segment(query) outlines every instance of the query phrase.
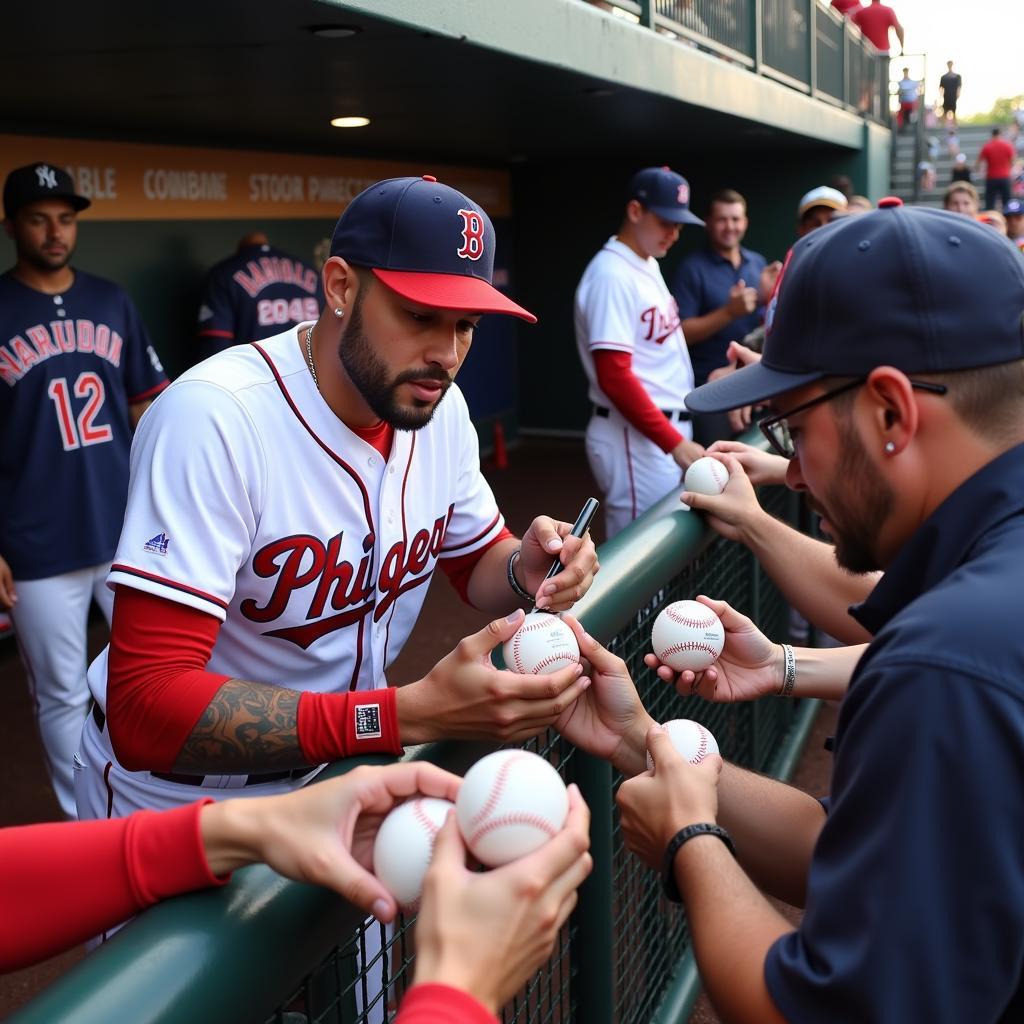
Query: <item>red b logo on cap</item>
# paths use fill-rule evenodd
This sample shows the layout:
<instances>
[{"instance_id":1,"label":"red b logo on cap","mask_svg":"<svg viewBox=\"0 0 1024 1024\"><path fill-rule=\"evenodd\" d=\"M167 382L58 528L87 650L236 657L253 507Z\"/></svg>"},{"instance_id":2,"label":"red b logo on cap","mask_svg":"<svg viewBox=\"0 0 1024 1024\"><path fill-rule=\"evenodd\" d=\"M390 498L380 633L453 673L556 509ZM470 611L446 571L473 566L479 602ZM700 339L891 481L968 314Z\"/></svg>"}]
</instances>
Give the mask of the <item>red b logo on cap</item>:
<instances>
[{"instance_id":1,"label":"red b logo on cap","mask_svg":"<svg viewBox=\"0 0 1024 1024\"><path fill-rule=\"evenodd\" d=\"M677 194L677 202L681 205L687 205L688 203L690 194L687 182L683 182L678 185Z\"/></svg>"},{"instance_id":2,"label":"red b logo on cap","mask_svg":"<svg viewBox=\"0 0 1024 1024\"><path fill-rule=\"evenodd\" d=\"M475 261L480 259L483 254L484 248L483 238L485 229L483 217L475 210L460 209L458 213L463 219L464 225L461 233L463 241L462 247L457 250L457 256Z\"/></svg>"}]
</instances>

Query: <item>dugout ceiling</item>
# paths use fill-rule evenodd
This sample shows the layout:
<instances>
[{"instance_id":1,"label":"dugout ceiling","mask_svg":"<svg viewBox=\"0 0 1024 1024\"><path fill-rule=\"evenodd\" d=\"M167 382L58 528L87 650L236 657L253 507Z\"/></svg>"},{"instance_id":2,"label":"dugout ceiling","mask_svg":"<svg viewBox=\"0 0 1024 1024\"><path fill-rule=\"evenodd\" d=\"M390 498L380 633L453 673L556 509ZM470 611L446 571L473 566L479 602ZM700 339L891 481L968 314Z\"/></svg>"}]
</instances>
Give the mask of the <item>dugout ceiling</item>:
<instances>
[{"instance_id":1,"label":"dugout ceiling","mask_svg":"<svg viewBox=\"0 0 1024 1024\"><path fill-rule=\"evenodd\" d=\"M306 0L183 0L170 4L104 0L99 4L60 1L9 5L0 44L0 132L184 144L505 165L577 158L589 162L611 155L629 159L657 144L667 160L699 148L768 152L849 142L848 116L720 61L603 14L577 0L438 0L335 3ZM329 126L331 116L362 113L373 118L369 128L341 130ZM741 97L756 101L745 119L706 105L736 94L725 106L742 109ZM359 30L348 38L324 39L309 30L326 24ZM656 50L664 67L649 83L650 63L629 56ZM818 138L777 125L797 126L817 111ZM695 104L679 100L699 78ZM461 24L473 35L471 41L457 31ZM774 127L764 108L779 114ZM618 54L627 66L612 66Z\"/></svg>"}]
</instances>

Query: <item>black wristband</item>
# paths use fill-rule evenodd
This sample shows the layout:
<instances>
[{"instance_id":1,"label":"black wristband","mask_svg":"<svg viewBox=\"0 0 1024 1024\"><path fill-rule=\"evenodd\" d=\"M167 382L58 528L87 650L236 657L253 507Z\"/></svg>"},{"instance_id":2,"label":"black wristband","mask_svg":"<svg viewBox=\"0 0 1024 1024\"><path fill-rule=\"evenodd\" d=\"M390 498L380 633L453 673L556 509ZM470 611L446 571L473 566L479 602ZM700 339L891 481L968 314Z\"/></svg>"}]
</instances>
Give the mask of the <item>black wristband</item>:
<instances>
[{"instance_id":1,"label":"black wristband","mask_svg":"<svg viewBox=\"0 0 1024 1024\"><path fill-rule=\"evenodd\" d=\"M682 828L667 844L663 860L662 879L663 892L667 899L675 903L681 903L682 899L674 875L673 867L675 858L679 850L688 840L700 835L714 835L723 841L731 853L735 856L735 848L730 835L723 827L713 823L698 823Z\"/></svg>"},{"instance_id":2,"label":"black wristband","mask_svg":"<svg viewBox=\"0 0 1024 1024\"><path fill-rule=\"evenodd\" d=\"M532 604L534 601L534 597L520 585L514 573L514 565L519 560L521 549L516 547L510 554L507 564L507 580L511 589L521 599Z\"/></svg>"}]
</instances>

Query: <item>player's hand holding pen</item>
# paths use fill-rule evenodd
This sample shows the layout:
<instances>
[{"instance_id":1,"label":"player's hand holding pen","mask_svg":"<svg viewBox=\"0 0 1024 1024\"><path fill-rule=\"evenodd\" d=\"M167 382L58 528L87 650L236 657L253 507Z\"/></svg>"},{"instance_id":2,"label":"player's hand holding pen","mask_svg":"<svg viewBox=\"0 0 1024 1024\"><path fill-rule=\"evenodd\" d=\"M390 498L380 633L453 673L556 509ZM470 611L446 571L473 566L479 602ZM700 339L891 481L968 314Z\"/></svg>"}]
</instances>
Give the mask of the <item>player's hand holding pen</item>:
<instances>
[{"instance_id":1,"label":"player's hand holding pen","mask_svg":"<svg viewBox=\"0 0 1024 1024\"><path fill-rule=\"evenodd\" d=\"M536 596L535 605L538 610L554 612L568 609L588 591L599 568L596 550L588 530L599 503L590 497L574 524L556 521L546 516L537 517L523 536L515 570L525 589Z\"/></svg>"}]
</instances>

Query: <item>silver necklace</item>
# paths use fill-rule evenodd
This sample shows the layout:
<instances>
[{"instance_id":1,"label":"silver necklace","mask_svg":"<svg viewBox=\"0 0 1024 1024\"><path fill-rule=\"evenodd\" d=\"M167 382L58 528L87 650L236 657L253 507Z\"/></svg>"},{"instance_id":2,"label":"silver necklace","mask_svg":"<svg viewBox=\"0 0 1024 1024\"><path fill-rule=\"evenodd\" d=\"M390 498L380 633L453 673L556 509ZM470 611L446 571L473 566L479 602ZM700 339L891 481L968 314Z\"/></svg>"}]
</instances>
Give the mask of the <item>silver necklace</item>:
<instances>
[{"instance_id":1,"label":"silver necklace","mask_svg":"<svg viewBox=\"0 0 1024 1024\"><path fill-rule=\"evenodd\" d=\"M312 353L312 349L311 342L313 330L313 324L306 330L305 340L307 359L309 368L314 384L319 392L320 390Z\"/></svg>"}]
</instances>

